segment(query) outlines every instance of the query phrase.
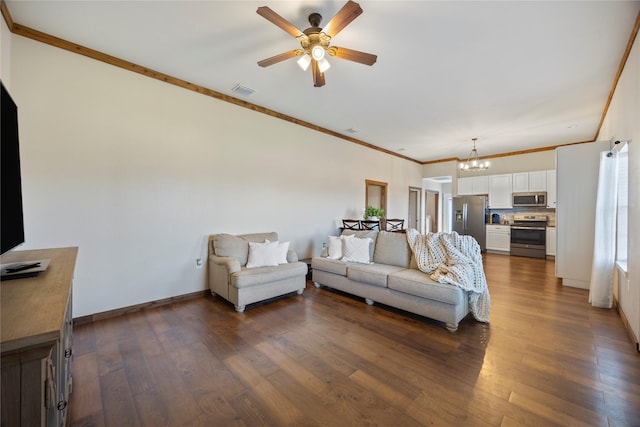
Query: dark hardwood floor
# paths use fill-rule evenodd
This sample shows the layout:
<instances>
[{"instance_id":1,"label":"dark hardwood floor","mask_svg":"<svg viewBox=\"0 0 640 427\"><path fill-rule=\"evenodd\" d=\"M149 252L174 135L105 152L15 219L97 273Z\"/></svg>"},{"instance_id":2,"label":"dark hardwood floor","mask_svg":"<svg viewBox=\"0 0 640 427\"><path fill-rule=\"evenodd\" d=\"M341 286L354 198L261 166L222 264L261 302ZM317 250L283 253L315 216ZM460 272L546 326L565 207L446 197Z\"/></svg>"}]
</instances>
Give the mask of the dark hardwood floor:
<instances>
[{"instance_id":1,"label":"dark hardwood floor","mask_svg":"<svg viewBox=\"0 0 640 427\"><path fill-rule=\"evenodd\" d=\"M484 263L492 300L491 324L480 324L469 315L453 335L437 322L376 305L369 307L360 299L307 284L306 293L251 307L240 315L224 299L200 298L77 326L74 331L73 392L70 399L69 420L72 426L425 426L640 426L640 356L628 337L616 311L593 308L587 303L588 291L563 287L554 276L554 261L487 254Z\"/></svg>"}]
</instances>

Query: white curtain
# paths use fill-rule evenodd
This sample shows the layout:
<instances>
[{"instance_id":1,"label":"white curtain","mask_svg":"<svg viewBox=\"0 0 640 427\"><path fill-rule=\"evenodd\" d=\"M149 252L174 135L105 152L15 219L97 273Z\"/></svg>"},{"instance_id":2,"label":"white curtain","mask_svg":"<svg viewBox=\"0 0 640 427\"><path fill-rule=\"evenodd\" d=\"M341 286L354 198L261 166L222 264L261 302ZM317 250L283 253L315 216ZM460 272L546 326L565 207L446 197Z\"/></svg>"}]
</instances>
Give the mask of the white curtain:
<instances>
[{"instance_id":1,"label":"white curtain","mask_svg":"<svg viewBox=\"0 0 640 427\"><path fill-rule=\"evenodd\" d=\"M606 151L600 154L600 161L595 220L594 249L589 297L589 301L593 306L611 308L613 300L613 290L616 250L616 224L618 177L617 167L618 159L618 153Z\"/></svg>"}]
</instances>

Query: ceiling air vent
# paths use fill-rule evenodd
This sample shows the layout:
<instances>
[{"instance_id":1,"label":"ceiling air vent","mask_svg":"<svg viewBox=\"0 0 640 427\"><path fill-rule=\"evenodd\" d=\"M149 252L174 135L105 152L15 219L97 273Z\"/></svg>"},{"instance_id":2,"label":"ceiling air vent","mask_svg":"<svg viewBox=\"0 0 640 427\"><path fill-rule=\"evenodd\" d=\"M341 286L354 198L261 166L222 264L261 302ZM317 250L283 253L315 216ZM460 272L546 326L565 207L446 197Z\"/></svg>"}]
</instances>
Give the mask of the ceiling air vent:
<instances>
[{"instance_id":1,"label":"ceiling air vent","mask_svg":"<svg viewBox=\"0 0 640 427\"><path fill-rule=\"evenodd\" d=\"M252 89L238 84L231 91L235 93L242 96L247 97L254 93L256 91Z\"/></svg>"}]
</instances>

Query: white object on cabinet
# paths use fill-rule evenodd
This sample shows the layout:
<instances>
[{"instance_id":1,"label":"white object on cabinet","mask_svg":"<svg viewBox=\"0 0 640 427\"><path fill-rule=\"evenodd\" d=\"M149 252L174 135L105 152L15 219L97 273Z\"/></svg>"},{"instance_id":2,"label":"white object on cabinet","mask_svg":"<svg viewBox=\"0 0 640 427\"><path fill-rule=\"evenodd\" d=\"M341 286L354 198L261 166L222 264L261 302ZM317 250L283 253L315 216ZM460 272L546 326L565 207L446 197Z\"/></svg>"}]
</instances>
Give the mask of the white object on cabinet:
<instances>
[{"instance_id":1,"label":"white object on cabinet","mask_svg":"<svg viewBox=\"0 0 640 427\"><path fill-rule=\"evenodd\" d=\"M486 225L486 249L489 250L504 252L510 252L510 226L498 225Z\"/></svg>"},{"instance_id":2,"label":"white object on cabinet","mask_svg":"<svg viewBox=\"0 0 640 427\"><path fill-rule=\"evenodd\" d=\"M556 228L554 227L547 227L546 232L546 255L551 256L555 256L556 254Z\"/></svg>"},{"instance_id":3,"label":"white object on cabinet","mask_svg":"<svg viewBox=\"0 0 640 427\"><path fill-rule=\"evenodd\" d=\"M489 208L494 209L512 208L512 174L501 174L499 175L493 175L489 176Z\"/></svg>"}]
</instances>

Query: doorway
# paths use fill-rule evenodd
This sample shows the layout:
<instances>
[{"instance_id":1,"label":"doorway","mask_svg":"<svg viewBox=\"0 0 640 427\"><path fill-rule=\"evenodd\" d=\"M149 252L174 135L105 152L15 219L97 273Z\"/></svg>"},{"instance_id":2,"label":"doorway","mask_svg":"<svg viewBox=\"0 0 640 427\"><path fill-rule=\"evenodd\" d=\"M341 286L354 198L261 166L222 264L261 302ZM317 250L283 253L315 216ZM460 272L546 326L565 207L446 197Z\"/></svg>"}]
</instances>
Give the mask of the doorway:
<instances>
[{"instance_id":1,"label":"doorway","mask_svg":"<svg viewBox=\"0 0 640 427\"><path fill-rule=\"evenodd\" d=\"M421 197L422 189L417 187L413 187L409 186L409 202L407 224L407 229L414 228L422 233L421 221L420 223L421 215Z\"/></svg>"},{"instance_id":2,"label":"doorway","mask_svg":"<svg viewBox=\"0 0 640 427\"><path fill-rule=\"evenodd\" d=\"M365 194L365 209L370 206L384 210L385 215L387 215L387 183L369 180L365 180L366 191Z\"/></svg>"},{"instance_id":3,"label":"doorway","mask_svg":"<svg viewBox=\"0 0 640 427\"><path fill-rule=\"evenodd\" d=\"M430 190L425 190L425 233L433 232L437 232L439 229L439 192Z\"/></svg>"}]
</instances>

